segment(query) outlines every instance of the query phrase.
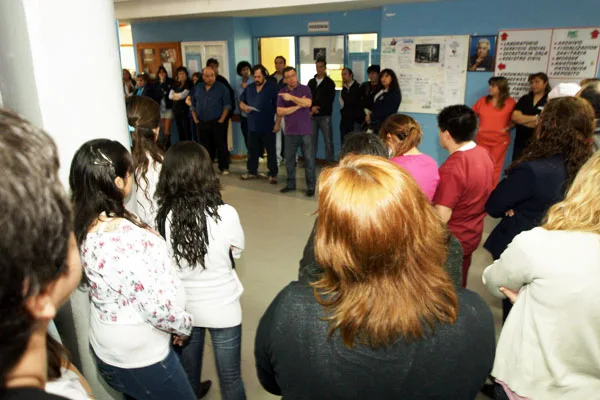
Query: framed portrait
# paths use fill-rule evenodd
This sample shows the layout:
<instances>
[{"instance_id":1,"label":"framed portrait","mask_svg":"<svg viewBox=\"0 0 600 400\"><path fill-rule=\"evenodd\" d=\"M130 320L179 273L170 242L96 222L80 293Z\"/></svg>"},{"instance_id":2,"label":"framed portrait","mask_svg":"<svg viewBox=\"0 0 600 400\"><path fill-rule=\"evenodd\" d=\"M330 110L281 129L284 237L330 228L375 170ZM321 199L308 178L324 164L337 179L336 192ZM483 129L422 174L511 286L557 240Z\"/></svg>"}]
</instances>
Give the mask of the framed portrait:
<instances>
[{"instance_id":1,"label":"framed portrait","mask_svg":"<svg viewBox=\"0 0 600 400\"><path fill-rule=\"evenodd\" d=\"M470 36L469 54L468 63L468 72L493 72L495 65L496 43L496 35L484 35L480 36Z\"/></svg>"},{"instance_id":2,"label":"framed portrait","mask_svg":"<svg viewBox=\"0 0 600 400\"><path fill-rule=\"evenodd\" d=\"M313 48L313 60L315 61L320 59L325 60L326 60L327 56L327 48Z\"/></svg>"}]
</instances>

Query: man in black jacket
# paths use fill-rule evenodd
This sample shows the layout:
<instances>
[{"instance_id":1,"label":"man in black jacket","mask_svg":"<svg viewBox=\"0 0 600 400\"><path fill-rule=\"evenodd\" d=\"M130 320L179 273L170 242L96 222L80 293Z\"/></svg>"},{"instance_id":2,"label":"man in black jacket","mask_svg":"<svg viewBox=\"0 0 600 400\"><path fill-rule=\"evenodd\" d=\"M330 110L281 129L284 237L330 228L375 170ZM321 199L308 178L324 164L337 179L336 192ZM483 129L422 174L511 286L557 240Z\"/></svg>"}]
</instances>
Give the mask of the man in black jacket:
<instances>
[{"instance_id":1,"label":"man in black jacket","mask_svg":"<svg viewBox=\"0 0 600 400\"><path fill-rule=\"evenodd\" d=\"M343 86L340 98L340 107L341 111L340 130L341 142L343 146L345 136L349 133L360 130L360 125L362 121L361 115L362 115L361 99L360 86L354 79L353 71L349 68L343 68L342 73Z\"/></svg>"},{"instance_id":2,"label":"man in black jacket","mask_svg":"<svg viewBox=\"0 0 600 400\"><path fill-rule=\"evenodd\" d=\"M365 117L364 113L364 109L369 109L371 111L374 100L374 96L382 89L379 82L380 66L378 65L370 65L367 70L369 81L364 82L360 85L361 101L362 109L361 118L361 122L363 122Z\"/></svg>"},{"instance_id":3,"label":"man in black jacket","mask_svg":"<svg viewBox=\"0 0 600 400\"><path fill-rule=\"evenodd\" d=\"M312 135L314 153L316 158L318 143L318 132L320 128L324 138L326 154L326 161L329 163L334 161L333 135L332 130L332 122L331 118L332 114L333 102L335 98L335 84L333 80L326 75L326 61L323 59L317 59L316 64L317 74L309 81L308 85L311 90L312 96L312 106L310 112L312 119Z\"/></svg>"}]
</instances>

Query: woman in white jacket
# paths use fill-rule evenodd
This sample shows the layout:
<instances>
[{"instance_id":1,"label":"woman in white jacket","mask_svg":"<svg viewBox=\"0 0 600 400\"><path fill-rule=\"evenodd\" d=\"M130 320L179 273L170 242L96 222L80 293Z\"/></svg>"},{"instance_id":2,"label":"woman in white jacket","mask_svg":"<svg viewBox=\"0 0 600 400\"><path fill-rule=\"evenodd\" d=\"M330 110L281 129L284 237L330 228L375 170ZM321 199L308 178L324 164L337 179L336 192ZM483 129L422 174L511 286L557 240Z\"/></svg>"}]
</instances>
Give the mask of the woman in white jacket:
<instances>
[{"instance_id":1,"label":"woman in white jacket","mask_svg":"<svg viewBox=\"0 0 600 400\"><path fill-rule=\"evenodd\" d=\"M483 280L490 292L498 297L506 296L516 301L500 335L492 374L497 381L496 394L512 398L579 400L597 398L600 391L600 300L598 294L600 278L600 152L596 152L580 170L564 200L549 209L544 226L519 234L512 242L497 261L484 271Z\"/></svg>"},{"instance_id":2,"label":"woman in white jacket","mask_svg":"<svg viewBox=\"0 0 600 400\"><path fill-rule=\"evenodd\" d=\"M186 311L194 316L194 325L191 338L182 348L181 359L193 388L199 390L205 334L206 330L210 332L216 360L222 399L245 399L245 391L241 376L241 327L242 317L240 299L243 289L234 268L233 258L239 258L244 247L244 236L238 214L232 206L223 203L220 191L221 187L208 152L199 144L187 141L178 143L171 147L166 154L156 193L158 208L157 223L159 232L166 238L173 264L178 271L186 293Z\"/></svg>"}]
</instances>

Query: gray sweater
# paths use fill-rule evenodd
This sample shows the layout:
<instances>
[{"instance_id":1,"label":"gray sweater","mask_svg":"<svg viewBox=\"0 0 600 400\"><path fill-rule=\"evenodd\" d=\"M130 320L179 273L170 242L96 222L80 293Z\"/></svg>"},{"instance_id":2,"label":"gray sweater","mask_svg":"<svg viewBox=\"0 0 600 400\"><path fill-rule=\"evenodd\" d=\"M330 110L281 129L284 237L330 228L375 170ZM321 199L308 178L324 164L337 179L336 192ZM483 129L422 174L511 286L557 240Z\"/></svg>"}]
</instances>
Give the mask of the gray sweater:
<instances>
[{"instance_id":1,"label":"gray sweater","mask_svg":"<svg viewBox=\"0 0 600 400\"><path fill-rule=\"evenodd\" d=\"M476 294L464 289L458 289L459 313L456 323L441 325L423 339L409 343L400 340L390 346L375 349L358 344L352 349L345 347L337 332L330 340L327 322L322 320L325 315L323 307L315 300L312 287L293 281L277 296L260 320L255 342L255 354L258 377L263 387L271 393L290 400L333 400L372 399L376 400L397 399L474 399L491 370L495 352L495 339L492 315L486 303Z\"/></svg>"}]
</instances>

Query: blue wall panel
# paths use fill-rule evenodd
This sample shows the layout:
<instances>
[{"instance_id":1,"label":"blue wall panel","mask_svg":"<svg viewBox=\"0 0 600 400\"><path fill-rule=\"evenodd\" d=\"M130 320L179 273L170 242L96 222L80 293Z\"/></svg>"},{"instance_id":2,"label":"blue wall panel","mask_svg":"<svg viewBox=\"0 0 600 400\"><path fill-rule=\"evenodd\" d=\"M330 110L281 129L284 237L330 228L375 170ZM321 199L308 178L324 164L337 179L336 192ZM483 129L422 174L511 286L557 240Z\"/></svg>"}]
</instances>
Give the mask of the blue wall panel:
<instances>
[{"instance_id":1,"label":"blue wall panel","mask_svg":"<svg viewBox=\"0 0 600 400\"><path fill-rule=\"evenodd\" d=\"M503 29L550 28L594 26L599 24L600 1L596 0L575 0L567 4L562 0L527 1L521 0L505 0L501 2L489 0L459 0L455 1L431 2L387 6L382 9L381 37L483 34L494 34ZM441 164L447 157L447 152L439 146L438 141L436 116L429 114L411 114L421 125L425 134L420 150L432 156ZM492 75L491 73L467 72L467 79L465 103L472 106L480 96L487 94L487 81ZM507 158L512 157L512 145Z\"/></svg>"}]
</instances>

